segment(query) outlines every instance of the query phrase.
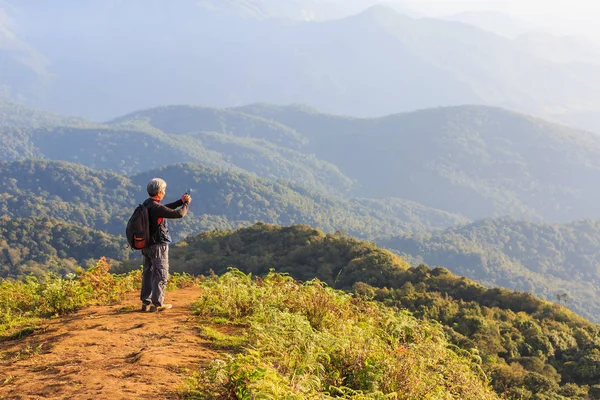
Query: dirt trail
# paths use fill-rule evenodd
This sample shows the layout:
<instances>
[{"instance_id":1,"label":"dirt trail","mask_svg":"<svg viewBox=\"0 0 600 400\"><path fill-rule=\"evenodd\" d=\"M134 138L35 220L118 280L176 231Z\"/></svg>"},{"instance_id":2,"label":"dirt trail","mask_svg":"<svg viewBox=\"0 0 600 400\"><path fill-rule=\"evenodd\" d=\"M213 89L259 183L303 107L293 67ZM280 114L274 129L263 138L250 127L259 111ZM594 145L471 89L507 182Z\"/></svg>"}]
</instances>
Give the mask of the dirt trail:
<instances>
[{"instance_id":1,"label":"dirt trail","mask_svg":"<svg viewBox=\"0 0 600 400\"><path fill-rule=\"evenodd\" d=\"M139 301L134 293L128 295L125 301L119 305L91 307L59 319L47 321L47 329L24 339L0 342L0 399L178 399L176 389L186 375L201 365L205 365L217 356L198 335L197 319L191 315L191 306L200 294L198 288L187 288L167 293L167 301L173 304L173 309L159 313L143 313L139 311Z\"/></svg>"}]
</instances>

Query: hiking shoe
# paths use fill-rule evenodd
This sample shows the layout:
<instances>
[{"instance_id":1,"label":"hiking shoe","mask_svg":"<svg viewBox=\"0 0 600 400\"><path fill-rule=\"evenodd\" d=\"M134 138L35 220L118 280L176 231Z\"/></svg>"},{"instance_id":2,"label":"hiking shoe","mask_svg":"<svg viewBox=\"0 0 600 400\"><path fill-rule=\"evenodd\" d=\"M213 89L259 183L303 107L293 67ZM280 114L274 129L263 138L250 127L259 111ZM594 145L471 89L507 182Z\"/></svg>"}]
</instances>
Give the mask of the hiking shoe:
<instances>
[{"instance_id":1,"label":"hiking shoe","mask_svg":"<svg viewBox=\"0 0 600 400\"><path fill-rule=\"evenodd\" d=\"M151 305L149 304L142 304L141 308L141 312L147 312L151 311Z\"/></svg>"},{"instance_id":2,"label":"hiking shoe","mask_svg":"<svg viewBox=\"0 0 600 400\"><path fill-rule=\"evenodd\" d=\"M152 305L150 308L150 311L153 312L159 312L167 310L172 308L172 305L170 304L164 304L161 306Z\"/></svg>"}]
</instances>

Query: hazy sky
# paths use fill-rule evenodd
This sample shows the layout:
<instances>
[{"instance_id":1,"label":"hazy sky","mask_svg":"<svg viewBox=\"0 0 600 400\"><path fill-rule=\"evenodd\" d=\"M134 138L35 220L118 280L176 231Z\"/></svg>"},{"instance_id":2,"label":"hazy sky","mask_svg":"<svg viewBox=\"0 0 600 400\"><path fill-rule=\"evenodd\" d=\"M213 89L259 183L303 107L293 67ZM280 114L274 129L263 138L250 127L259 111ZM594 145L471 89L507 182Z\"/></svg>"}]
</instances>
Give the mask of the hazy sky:
<instances>
[{"instance_id":1,"label":"hazy sky","mask_svg":"<svg viewBox=\"0 0 600 400\"><path fill-rule=\"evenodd\" d=\"M569 1L563 0L414 0L412 5L432 14L442 15L471 10L494 10L503 12L541 26L555 27L569 33L585 33L600 38L600 1L580 0L573 0Z\"/></svg>"}]
</instances>

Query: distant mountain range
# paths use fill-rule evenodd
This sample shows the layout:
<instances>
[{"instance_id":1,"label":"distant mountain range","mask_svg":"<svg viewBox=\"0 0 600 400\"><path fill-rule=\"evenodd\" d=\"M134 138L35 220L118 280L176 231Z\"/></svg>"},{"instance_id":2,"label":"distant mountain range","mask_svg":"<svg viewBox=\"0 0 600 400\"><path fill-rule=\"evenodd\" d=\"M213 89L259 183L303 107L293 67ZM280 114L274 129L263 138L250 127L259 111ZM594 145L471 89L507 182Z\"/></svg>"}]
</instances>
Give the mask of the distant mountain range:
<instances>
[{"instance_id":1,"label":"distant mountain range","mask_svg":"<svg viewBox=\"0 0 600 400\"><path fill-rule=\"evenodd\" d=\"M200 162L207 166L227 170L253 172L268 178L290 180L326 192L347 193L354 183L332 164L298 151L306 139L296 131L279 123L233 110L223 110L195 107L167 107L129 115L109 124L97 124L75 119L65 118L47 112L39 112L9 103L0 104L0 129L5 145L0 151L0 159L11 160L27 158L40 158L55 159L80 163L92 167L130 175L167 165L183 162Z\"/></svg>"},{"instance_id":2,"label":"distant mountain range","mask_svg":"<svg viewBox=\"0 0 600 400\"><path fill-rule=\"evenodd\" d=\"M4 146L0 151L0 159L15 160L34 157L74 162L131 176L167 165L192 162L235 173L250 172L265 178L284 180L325 194L350 198L390 199L397 204L417 203L429 209L442 210L466 221L507 215L551 222L564 222L584 218L600 218L598 203L600 191L592 182L600 182L600 136L496 108L473 106L439 108L372 119L361 119L323 114L313 109L298 106L282 107L259 104L232 109L218 109L184 106L161 107L132 113L106 124L94 124L33 111L10 105L0 108L0 120L8 121L0 130Z\"/></svg>"},{"instance_id":3,"label":"distant mountain range","mask_svg":"<svg viewBox=\"0 0 600 400\"><path fill-rule=\"evenodd\" d=\"M400 197L433 207L464 215L471 219L507 215L555 221L568 221L581 218L600 217L597 201L600 193L592 183L600 180L600 167L596 157L600 149L600 136L557 125L502 109L478 106L451 107L425 110L373 119L358 119L325 115L303 107L270 107L259 105L244 107L238 110L282 123L306 135L308 139L306 150L337 166L343 174L357 182L356 192L374 197Z\"/></svg>"},{"instance_id":4,"label":"distant mountain range","mask_svg":"<svg viewBox=\"0 0 600 400\"><path fill-rule=\"evenodd\" d=\"M4 0L4 17L0 19L0 57L3 67L0 86L3 97L71 114L104 119L136 109L166 104L200 104L220 107L262 102L281 104L297 103L308 104L327 112L360 116L375 116L430 107L475 104L495 105L570 123L600 131L599 118L588 117L579 121L577 115L598 115L600 104L596 95L600 88L600 65L570 62L589 59L587 44L561 45L559 52L566 55L548 55L544 49L554 47L559 39L544 37L533 46L525 39L512 40L461 22L425 18L415 19L383 6L375 6L357 14L340 19L315 22L286 19L288 15L311 14L314 2L222 1L135 1L97 0L81 3L69 0L59 0L49 5Z\"/></svg>"}]
</instances>

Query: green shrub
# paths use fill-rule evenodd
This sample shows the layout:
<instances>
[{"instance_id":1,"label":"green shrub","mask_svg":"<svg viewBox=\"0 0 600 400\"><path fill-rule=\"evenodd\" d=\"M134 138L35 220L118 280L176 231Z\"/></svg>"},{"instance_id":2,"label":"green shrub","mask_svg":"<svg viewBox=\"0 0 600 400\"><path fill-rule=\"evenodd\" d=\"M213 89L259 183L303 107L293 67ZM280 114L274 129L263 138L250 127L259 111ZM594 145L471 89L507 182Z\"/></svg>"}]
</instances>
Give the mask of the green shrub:
<instances>
[{"instance_id":1,"label":"green shrub","mask_svg":"<svg viewBox=\"0 0 600 400\"><path fill-rule=\"evenodd\" d=\"M105 258L101 258L94 267L87 270L78 269L77 274L64 278L54 275L50 275L43 277L27 277L20 281L4 280L0 282L0 337L9 337L22 329L35 327L41 318L64 314L75 311L89 305L114 303L122 300L125 294L140 286L141 278L141 271L134 271L125 275L116 275L109 273L110 265Z\"/></svg>"},{"instance_id":2,"label":"green shrub","mask_svg":"<svg viewBox=\"0 0 600 400\"><path fill-rule=\"evenodd\" d=\"M271 272L263 278L254 278L237 270L231 270L222 276L209 278L201 283L201 296L194 308L197 315L217 321L246 326L244 352L215 360L210 367L189 377L181 391L186 397L196 399L249 399L253 398L290 399L330 398L375 399L399 398L408 399L434 398L439 399L463 398L492 399L497 397L489 387L474 354L449 345L439 325L417 320L409 314L332 289L317 280L301 284L289 277Z\"/></svg>"}]
</instances>

